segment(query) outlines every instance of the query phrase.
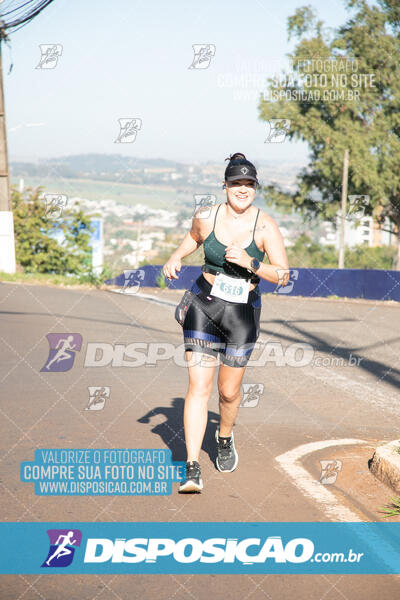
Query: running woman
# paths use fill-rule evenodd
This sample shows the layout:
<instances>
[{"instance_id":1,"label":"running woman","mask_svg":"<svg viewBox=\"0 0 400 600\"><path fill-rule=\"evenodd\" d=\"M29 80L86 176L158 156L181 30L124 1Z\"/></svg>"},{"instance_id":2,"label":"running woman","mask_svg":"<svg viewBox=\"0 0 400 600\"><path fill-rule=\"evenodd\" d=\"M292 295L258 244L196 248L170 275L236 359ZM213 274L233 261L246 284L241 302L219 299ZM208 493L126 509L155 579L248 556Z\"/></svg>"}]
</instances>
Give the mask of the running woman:
<instances>
[{"instance_id":1,"label":"running woman","mask_svg":"<svg viewBox=\"0 0 400 600\"><path fill-rule=\"evenodd\" d=\"M274 220L263 211L253 206L258 183L256 167L241 153L236 153L228 158L223 184L227 202L207 208L209 214L205 216L204 207L197 210L193 218L191 230L163 267L167 280L178 279L182 259L195 251L203 243L205 262L199 277L177 307L176 317L183 327L185 353L189 375L189 385L184 407L184 424L187 455L186 478L180 485L179 493L200 492L203 487L199 457L207 423L208 407L218 355L221 360L218 372L218 383L220 422L215 434L217 449L216 468L222 472L232 472L238 465L238 454L235 447L233 430L241 399L240 388L245 369L260 331L261 296L258 285L261 278L277 284L286 285L288 278L288 264L282 236ZM262 262L266 253L270 264Z\"/></svg>"}]
</instances>

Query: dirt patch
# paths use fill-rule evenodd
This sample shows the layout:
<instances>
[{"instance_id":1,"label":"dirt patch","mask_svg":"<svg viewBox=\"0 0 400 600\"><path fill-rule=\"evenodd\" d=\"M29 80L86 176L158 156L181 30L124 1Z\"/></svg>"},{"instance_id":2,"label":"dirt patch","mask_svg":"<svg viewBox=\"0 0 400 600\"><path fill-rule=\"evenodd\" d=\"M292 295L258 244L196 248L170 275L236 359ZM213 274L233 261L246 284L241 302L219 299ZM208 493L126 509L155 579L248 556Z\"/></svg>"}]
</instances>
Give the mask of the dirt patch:
<instances>
[{"instance_id":1,"label":"dirt patch","mask_svg":"<svg viewBox=\"0 0 400 600\"><path fill-rule=\"evenodd\" d=\"M400 516L385 518L381 509L391 504L390 496L395 496L395 492L389 487L377 479L371 472L369 468L369 462L373 455L376 447L382 441L378 440L371 440L369 444L328 448L308 455L303 461L303 465L316 480L332 481L335 477L334 473L337 472L336 481L329 483L320 483L338 497L342 504L361 512L366 521L400 521ZM329 472L324 468L320 461L331 461Z\"/></svg>"}]
</instances>

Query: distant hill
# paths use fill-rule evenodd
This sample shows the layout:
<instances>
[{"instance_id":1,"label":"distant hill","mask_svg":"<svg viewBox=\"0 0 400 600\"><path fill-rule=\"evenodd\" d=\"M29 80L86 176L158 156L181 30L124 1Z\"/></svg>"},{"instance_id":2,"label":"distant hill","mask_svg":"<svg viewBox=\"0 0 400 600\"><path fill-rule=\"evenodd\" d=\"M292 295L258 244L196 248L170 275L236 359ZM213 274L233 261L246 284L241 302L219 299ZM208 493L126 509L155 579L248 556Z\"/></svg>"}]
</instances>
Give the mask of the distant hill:
<instances>
[{"instance_id":1,"label":"distant hill","mask_svg":"<svg viewBox=\"0 0 400 600\"><path fill-rule=\"evenodd\" d=\"M175 161L160 159L146 159L138 158L116 154L99 154L93 153L89 154L85 154L43 159L33 162L10 161L11 171L12 177L41 176L47 176L54 168L62 177L81 178L85 178L104 177L104 175L115 176L116 173L137 173L145 169L166 168L178 170L184 169L186 165L183 165Z\"/></svg>"},{"instance_id":2,"label":"distant hill","mask_svg":"<svg viewBox=\"0 0 400 600\"><path fill-rule=\"evenodd\" d=\"M38 176L46 176L54 170L63 177L80 178L94 178L108 176L114 178L116 173L135 174L143 173L147 170L154 171L175 171L183 175L192 172L200 172L205 169L215 168L219 175L223 172L227 163L208 161L201 163L195 161L191 164L158 158L150 159L134 157L118 154L108 154L90 153L42 159L35 161L10 160L11 175L15 177ZM263 160L254 161L260 170L266 173L283 171L295 175L304 164L299 161Z\"/></svg>"},{"instance_id":3,"label":"distant hill","mask_svg":"<svg viewBox=\"0 0 400 600\"><path fill-rule=\"evenodd\" d=\"M41 186L48 192L65 194L70 197L78 197L93 200L111 199L123 204L132 205L139 203L155 208L168 208L175 210L194 203L194 194L215 194L219 201L223 201L225 195L222 191L221 181L226 164L209 161L201 163L195 161L191 164L158 158L154 159L139 158L118 154L89 153L43 159L31 162L10 160L11 184L17 184L22 179L26 188ZM257 161L260 182L265 185L275 181L284 187L293 184L301 165L299 162L267 161ZM259 206L265 206L262 192L258 191L255 204Z\"/></svg>"}]
</instances>

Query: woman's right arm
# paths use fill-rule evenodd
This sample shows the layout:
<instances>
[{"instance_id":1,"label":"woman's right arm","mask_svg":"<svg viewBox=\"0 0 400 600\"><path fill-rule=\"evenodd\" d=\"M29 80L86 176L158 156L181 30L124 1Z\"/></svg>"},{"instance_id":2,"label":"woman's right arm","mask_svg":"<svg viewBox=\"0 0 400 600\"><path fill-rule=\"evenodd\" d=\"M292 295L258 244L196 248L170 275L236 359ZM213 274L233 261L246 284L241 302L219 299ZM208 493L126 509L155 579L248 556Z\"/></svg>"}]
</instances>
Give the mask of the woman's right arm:
<instances>
[{"instance_id":1,"label":"woman's right arm","mask_svg":"<svg viewBox=\"0 0 400 600\"><path fill-rule=\"evenodd\" d=\"M200 219L196 217L197 212L192 221L192 228L185 236L179 247L175 250L163 267L163 271L166 278L170 280L173 278L178 279L177 271L180 271L181 267L181 259L191 254L196 251L203 241L200 229L202 224Z\"/></svg>"}]
</instances>

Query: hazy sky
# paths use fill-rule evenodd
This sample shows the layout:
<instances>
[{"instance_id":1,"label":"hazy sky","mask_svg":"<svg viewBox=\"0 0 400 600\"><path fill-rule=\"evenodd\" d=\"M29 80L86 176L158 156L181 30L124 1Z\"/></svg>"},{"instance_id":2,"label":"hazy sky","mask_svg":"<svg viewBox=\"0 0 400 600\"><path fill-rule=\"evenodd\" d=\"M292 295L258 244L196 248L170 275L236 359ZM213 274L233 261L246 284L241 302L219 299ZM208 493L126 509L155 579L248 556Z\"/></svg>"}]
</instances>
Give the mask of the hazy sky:
<instances>
[{"instance_id":1,"label":"hazy sky","mask_svg":"<svg viewBox=\"0 0 400 600\"><path fill-rule=\"evenodd\" d=\"M174 159L185 162L213 160L222 162L231 152L242 151L252 160L307 160L307 148L303 143L265 144L267 124L258 119L256 90L262 89L264 77L285 65L285 56L294 46L287 41L287 18L298 7L311 3L328 26L335 27L343 23L348 15L341 0L248 0L244 2L237 0L130 0L56 0L29 24L11 36L11 53L6 45L3 49L3 61L9 153L11 160L23 160L83 153L119 153L137 157ZM143 121L134 143L114 143L119 133L118 118L137 118ZM216 50L207 69L189 69L194 56L192 44L214 43ZM54 69L36 68L41 56L39 44L61 44L62 52ZM11 54L15 65L8 75ZM248 87L240 80L250 76Z\"/></svg>"}]
</instances>

